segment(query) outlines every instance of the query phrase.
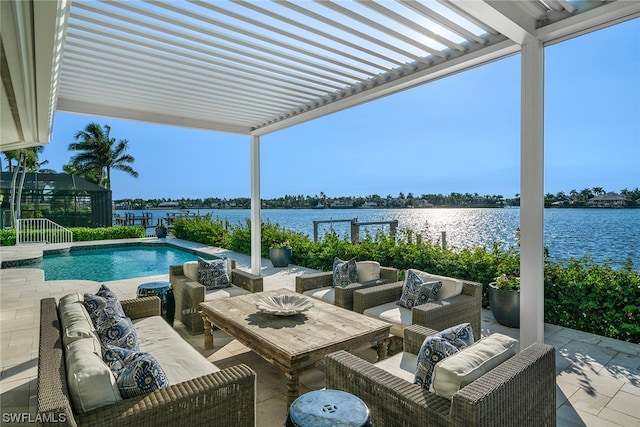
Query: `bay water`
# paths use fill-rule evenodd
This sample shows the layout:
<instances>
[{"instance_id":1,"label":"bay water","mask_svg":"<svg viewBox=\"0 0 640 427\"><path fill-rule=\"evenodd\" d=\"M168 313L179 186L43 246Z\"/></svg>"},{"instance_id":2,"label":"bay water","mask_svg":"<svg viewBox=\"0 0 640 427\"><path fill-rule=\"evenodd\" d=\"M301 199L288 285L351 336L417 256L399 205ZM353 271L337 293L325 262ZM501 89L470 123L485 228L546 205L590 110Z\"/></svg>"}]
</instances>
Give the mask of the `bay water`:
<instances>
[{"instance_id":1,"label":"bay water","mask_svg":"<svg viewBox=\"0 0 640 427\"><path fill-rule=\"evenodd\" d=\"M520 208L454 208L450 209L428 208L414 209L262 209L261 214L262 221L280 224L285 228L314 237L314 221L342 220L355 219L359 222L391 221L398 220L398 229L410 229L436 242L441 242L442 232L446 232L447 247L454 248L489 247L495 242L503 242L504 247L516 246L520 215ZM551 261L590 256L598 263L606 262L617 268L623 265L627 257L631 258L635 270L640 269L640 209L597 209L591 208L565 209L544 209L544 244L548 248ZM250 219L250 209L204 209L174 210L153 209L149 210L117 210L113 212L123 218L126 212L140 217L143 212L152 214L151 224L156 224L158 219L177 214L200 215L211 214L213 218L228 220L233 226ZM348 239L350 235L350 222L318 223L318 233L320 237L332 228L340 235ZM389 233L389 225L370 225L361 227L360 234L373 233L379 230Z\"/></svg>"}]
</instances>

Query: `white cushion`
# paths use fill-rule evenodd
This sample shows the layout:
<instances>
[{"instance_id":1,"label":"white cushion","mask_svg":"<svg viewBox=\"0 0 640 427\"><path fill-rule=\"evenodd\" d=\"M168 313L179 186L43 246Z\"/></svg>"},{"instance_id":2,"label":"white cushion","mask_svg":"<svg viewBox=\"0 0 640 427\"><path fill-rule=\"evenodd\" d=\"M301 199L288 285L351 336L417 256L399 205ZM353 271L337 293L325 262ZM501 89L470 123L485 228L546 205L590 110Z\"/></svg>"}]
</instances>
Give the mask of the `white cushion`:
<instances>
[{"instance_id":1,"label":"white cushion","mask_svg":"<svg viewBox=\"0 0 640 427\"><path fill-rule=\"evenodd\" d=\"M332 304L335 302L335 288L332 286L326 287L318 288L303 292L303 295L319 299Z\"/></svg>"},{"instance_id":2,"label":"white cushion","mask_svg":"<svg viewBox=\"0 0 640 427\"><path fill-rule=\"evenodd\" d=\"M198 261L188 261L183 264L183 271L185 276L190 279L194 281L198 281Z\"/></svg>"},{"instance_id":3,"label":"white cushion","mask_svg":"<svg viewBox=\"0 0 640 427\"><path fill-rule=\"evenodd\" d=\"M218 299L248 294L251 292L234 284L229 287L225 288L220 288L212 290L205 290L205 301L210 301Z\"/></svg>"},{"instance_id":4,"label":"white cushion","mask_svg":"<svg viewBox=\"0 0 640 427\"><path fill-rule=\"evenodd\" d=\"M456 392L517 353L515 347L518 341L508 336L496 333L484 338L473 345L465 348L457 353L446 358L435 365L432 384L432 388L435 393L450 400Z\"/></svg>"},{"instance_id":5,"label":"white cushion","mask_svg":"<svg viewBox=\"0 0 640 427\"><path fill-rule=\"evenodd\" d=\"M376 366L390 373L411 383L414 383L415 374L417 363L417 355L406 352L401 352L374 364Z\"/></svg>"},{"instance_id":6,"label":"white cushion","mask_svg":"<svg viewBox=\"0 0 640 427\"><path fill-rule=\"evenodd\" d=\"M59 300L58 307L58 311L61 323L62 339L65 346L76 340L84 338L93 338L97 340L95 333L95 328L87 311L84 305L84 296L79 293L67 294Z\"/></svg>"},{"instance_id":7,"label":"white cushion","mask_svg":"<svg viewBox=\"0 0 640 427\"><path fill-rule=\"evenodd\" d=\"M392 302L369 308L364 310L363 314L378 319L391 323L391 327L390 331L392 335L403 337L404 328L412 324L412 315L411 310L400 306L393 302Z\"/></svg>"},{"instance_id":8,"label":"white cushion","mask_svg":"<svg viewBox=\"0 0 640 427\"><path fill-rule=\"evenodd\" d=\"M458 295L462 293L463 286L463 282L460 280L448 277L436 275L431 274L420 270L412 269L418 277L422 279L424 282L437 281L442 282L442 286L439 291L438 300L442 300Z\"/></svg>"},{"instance_id":9,"label":"white cushion","mask_svg":"<svg viewBox=\"0 0 640 427\"><path fill-rule=\"evenodd\" d=\"M375 261L361 261L356 263L356 268L358 283L366 282L374 280L378 280L380 277L380 264Z\"/></svg>"},{"instance_id":10,"label":"white cushion","mask_svg":"<svg viewBox=\"0 0 640 427\"><path fill-rule=\"evenodd\" d=\"M100 344L94 339L88 338L74 340L65 349L65 358L67 374L67 383L73 408L78 413L84 413L100 407L112 404L122 399L112 372L102 359Z\"/></svg>"},{"instance_id":11,"label":"white cushion","mask_svg":"<svg viewBox=\"0 0 640 427\"><path fill-rule=\"evenodd\" d=\"M176 384L221 370L211 363L189 344L160 316L153 316L134 320L133 322L137 332L140 347L140 351L151 354L162 368L170 384Z\"/></svg>"}]
</instances>

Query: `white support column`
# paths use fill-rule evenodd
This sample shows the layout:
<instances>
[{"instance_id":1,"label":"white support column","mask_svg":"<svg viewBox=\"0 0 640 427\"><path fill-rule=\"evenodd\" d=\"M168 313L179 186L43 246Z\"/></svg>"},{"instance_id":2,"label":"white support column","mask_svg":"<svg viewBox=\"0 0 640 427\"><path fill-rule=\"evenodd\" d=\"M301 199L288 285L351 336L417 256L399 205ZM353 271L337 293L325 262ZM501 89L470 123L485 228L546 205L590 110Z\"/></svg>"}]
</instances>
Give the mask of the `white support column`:
<instances>
[{"instance_id":1,"label":"white support column","mask_svg":"<svg viewBox=\"0 0 640 427\"><path fill-rule=\"evenodd\" d=\"M529 40L522 45L521 56L521 195L520 222L521 254L520 269L521 278L520 307L520 347L523 349L535 342L544 343L544 219L544 46L539 40Z\"/></svg>"},{"instance_id":2,"label":"white support column","mask_svg":"<svg viewBox=\"0 0 640 427\"><path fill-rule=\"evenodd\" d=\"M251 273L255 275L260 275L261 265L261 206L260 183L260 137L256 135L251 135L251 201Z\"/></svg>"}]
</instances>

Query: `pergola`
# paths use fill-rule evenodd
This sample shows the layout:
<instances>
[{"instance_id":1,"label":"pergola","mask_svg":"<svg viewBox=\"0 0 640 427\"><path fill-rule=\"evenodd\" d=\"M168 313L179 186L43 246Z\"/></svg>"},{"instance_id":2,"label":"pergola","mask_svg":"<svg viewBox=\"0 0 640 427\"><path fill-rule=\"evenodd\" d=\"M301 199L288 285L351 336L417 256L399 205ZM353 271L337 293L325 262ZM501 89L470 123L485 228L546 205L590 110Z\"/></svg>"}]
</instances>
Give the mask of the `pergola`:
<instances>
[{"instance_id":1,"label":"pergola","mask_svg":"<svg viewBox=\"0 0 640 427\"><path fill-rule=\"evenodd\" d=\"M0 145L2 151L48 143L55 110L248 135L251 147L252 272L260 273L260 140L261 136L518 53L521 57L521 296L527 303L521 305L521 346L544 341L543 256L544 47L561 41L640 16L639 0L464 0L242 1L183 1L163 2L141 1L24 1L2 1L2 134Z\"/></svg>"}]
</instances>

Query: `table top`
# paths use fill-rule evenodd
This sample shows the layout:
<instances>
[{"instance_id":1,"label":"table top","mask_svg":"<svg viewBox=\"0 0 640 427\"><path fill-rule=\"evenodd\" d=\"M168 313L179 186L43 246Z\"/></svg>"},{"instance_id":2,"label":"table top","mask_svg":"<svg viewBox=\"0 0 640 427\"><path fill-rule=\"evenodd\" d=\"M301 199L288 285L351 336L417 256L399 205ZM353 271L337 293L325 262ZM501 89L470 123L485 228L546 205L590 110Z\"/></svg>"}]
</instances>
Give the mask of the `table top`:
<instances>
[{"instance_id":1,"label":"table top","mask_svg":"<svg viewBox=\"0 0 640 427\"><path fill-rule=\"evenodd\" d=\"M297 398L292 404L289 410L289 416L294 425L299 426L329 427L334 426L347 426L358 427L368 425L369 417L369 410L365 403L359 398L346 392L338 390L324 389L309 392Z\"/></svg>"},{"instance_id":2,"label":"table top","mask_svg":"<svg viewBox=\"0 0 640 427\"><path fill-rule=\"evenodd\" d=\"M299 314L291 316L278 316L260 312L256 306L258 301L268 296L285 295L301 295L286 289L277 289L200 303L202 314L212 323L238 340L284 371L290 373L319 365L319 360L329 353L340 350L349 350L361 348L369 343L389 338L390 324L319 300L312 299L314 306Z\"/></svg>"},{"instance_id":3,"label":"table top","mask_svg":"<svg viewBox=\"0 0 640 427\"><path fill-rule=\"evenodd\" d=\"M166 281L155 281L153 282L149 282L143 283L138 286L138 289L151 290L163 290L167 289L171 287L171 283Z\"/></svg>"}]
</instances>

